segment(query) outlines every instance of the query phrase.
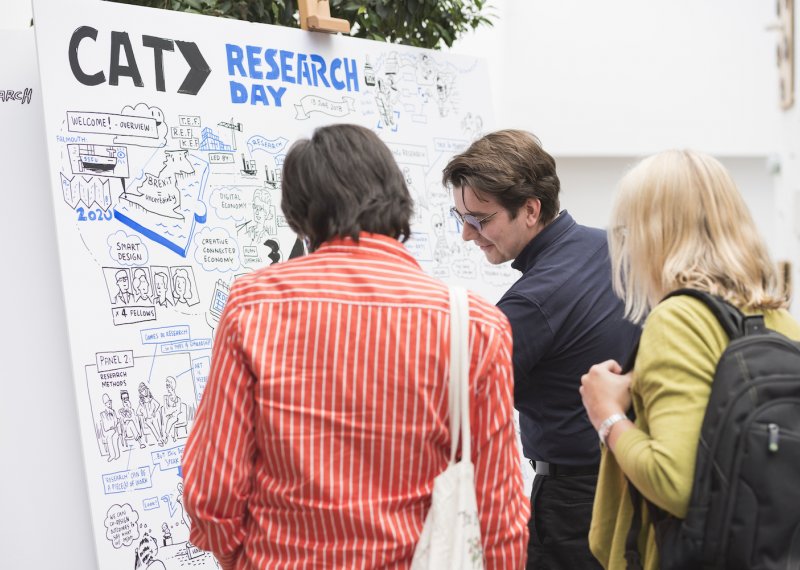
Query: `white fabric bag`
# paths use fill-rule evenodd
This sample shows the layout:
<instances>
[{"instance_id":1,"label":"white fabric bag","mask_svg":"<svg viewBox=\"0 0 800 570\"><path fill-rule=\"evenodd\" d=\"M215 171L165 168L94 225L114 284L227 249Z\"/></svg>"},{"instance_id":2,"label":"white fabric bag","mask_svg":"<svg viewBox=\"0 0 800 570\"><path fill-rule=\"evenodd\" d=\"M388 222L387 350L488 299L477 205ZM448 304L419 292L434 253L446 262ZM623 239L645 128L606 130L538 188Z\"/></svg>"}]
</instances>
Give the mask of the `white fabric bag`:
<instances>
[{"instance_id":1,"label":"white fabric bag","mask_svg":"<svg viewBox=\"0 0 800 570\"><path fill-rule=\"evenodd\" d=\"M443 570L484 569L484 560L475 490L474 467L471 461L471 436L469 414L469 390L468 386L469 364L469 309L466 289L458 287L450 287L451 336L450 377L449 401L450 413L451 453L447 468L435 478L432 495L432 500L412 562L411 570ZM459 425L461 433L461 461L455 461L459 437Z\"/></svg>"}]
</instances>

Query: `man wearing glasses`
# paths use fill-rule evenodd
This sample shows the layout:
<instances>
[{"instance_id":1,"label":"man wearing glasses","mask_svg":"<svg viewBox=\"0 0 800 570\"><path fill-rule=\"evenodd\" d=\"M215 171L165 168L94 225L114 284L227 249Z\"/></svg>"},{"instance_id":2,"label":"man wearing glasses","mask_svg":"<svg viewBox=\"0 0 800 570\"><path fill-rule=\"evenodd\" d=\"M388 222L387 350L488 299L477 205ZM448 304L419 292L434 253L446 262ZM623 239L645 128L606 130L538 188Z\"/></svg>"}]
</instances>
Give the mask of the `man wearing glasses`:
<instances>
[{"instance_id":1,"label":"man wearing glasses","mask_svg":"<svg viewBox=\"0 0 800 570\"><path fill-rule=\"evenodd\" d=\"M568 212L559 210L560 185L554 160L531 133L506 129L486 135L450 161L443 173L443 183L452 190L454 202L451 212L460 224L463 240L475 242L492 265L508 262L522 274L497 303L510 321L513 334L514 398L519 413L523 451L537 472L532 489L528 568L601 568L588 549L588 534L600 457L597 435L586 415L579 395L580 377L594 364L612 358L623 363L638 339L639 329L623 319L623 303L613 292L605 231L578 225Z\"/></svg>"}]
</instances>

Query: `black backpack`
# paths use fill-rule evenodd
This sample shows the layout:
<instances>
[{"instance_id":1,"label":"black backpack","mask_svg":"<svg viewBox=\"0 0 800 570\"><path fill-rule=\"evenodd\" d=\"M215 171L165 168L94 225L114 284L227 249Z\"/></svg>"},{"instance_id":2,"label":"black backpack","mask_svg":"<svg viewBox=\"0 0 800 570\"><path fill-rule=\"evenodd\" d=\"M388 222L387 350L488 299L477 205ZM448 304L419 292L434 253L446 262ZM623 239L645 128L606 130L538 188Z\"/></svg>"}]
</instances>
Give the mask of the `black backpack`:
<instances>
[{"instance_id":1,"label":"black backpack","mask_svg":"<svg viewBox=\"0 0 800 570\"><path fill-rule=\"evenodd\" d=\"M661 569L719 569L800 570L800 344L766 328L762 316L744 316L739 310L718 297L697 290L681 289L666 296L688 295L703 301L717 318L731 340L717 364L701 431L689 508L685 519L678 519L645 500L654 525ZM641 569L637 544L641 521L642 495L628 482L634 513L626 544L626 561L629 569Z\"/></svg>"}]
</instances>

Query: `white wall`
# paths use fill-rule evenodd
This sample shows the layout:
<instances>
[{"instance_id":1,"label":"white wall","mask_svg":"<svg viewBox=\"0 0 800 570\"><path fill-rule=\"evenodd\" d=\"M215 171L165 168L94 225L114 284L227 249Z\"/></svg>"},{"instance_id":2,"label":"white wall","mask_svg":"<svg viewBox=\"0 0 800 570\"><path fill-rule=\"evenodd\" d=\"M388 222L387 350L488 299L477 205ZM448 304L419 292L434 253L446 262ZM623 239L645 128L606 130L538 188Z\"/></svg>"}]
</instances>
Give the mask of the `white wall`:
<instances>
[{"instance_id":1,"label":"white wall","mask_svg":"<svg viewBox=\"0 0 800 570\"><path fill-rule=\"evenodd\" d=\"M611 211L611 202L619 180L639 158L631 156L625 157L557 157L557 170L561 183L561 205L568 210L579 223L596 227L606 227ZM779 256L780 250L775 223L776 197L772 179L766 159L759 157L721 157L722 162L730 172L741 192L773 256Z\"/></svg>"},{"instance_id":2,"label":"white wall","mask_svg":"<svg viewBox=\"0 0 800 570\"><path fill-rule=\"evenodd\" d=\"M22 29L30 26L32 15L31 0L0 0L0 29Z\"/></svg>"},{"instance_id":3,"label":"white wall","mask_svg":"<svg viewBox=\"0 0 800 570\"><path fill-rule=\"evenodd\" d=\"M794 294L796 300L800 295L800 82L798 78L800 72L800 5L795 4L794 41L795 64L794 83L795 103L793 107L781 114L778 138L778 161L779 169L774 178L776 190L776 230L778 246L778 257L793 262L792 278L794 286ZM800 318L800 302L795 300L792 307L793 313Z\"/></svg>"},{"instance_id":4,"label":"white wall","mask_svg":"<svg viewBox=\"0 0 800 570\"><path fill-rule=\"evenodd\" d=\"M43 120L33 29L0 31L0 53L15 55L0 59L0 89L32 90L32 102L0 101L0 122L5 136L0 137L0 174L2 178L4 215L0 235L3 250L0 298L4 300L3 325L0 329L0 358L3 395L0 399L0 523L0 567L7 569L46 570L91 570L97 567L90 523L88 495L79 436L75 391L69 366L69 352L51 194L47 172Z\"/></svg>"},{"instance_id":5,"label":"white wall","mask_svg":"<svg viewBox=\"0 0 800 570\"><path fill-rule=\"evenodd\" d=\"M776 20L774 3L761 0L616 0L598 3L578 0L492 0L498 18L493 28L480 28L458 41L452 51L481 56L489 61L495 107L493 128L521 128L534 132L557 161L562 184L562 203L581 223L602 227L607 223L613 191L620 177L638 158L668 148L692 148L716 155L730 169L775 259L800 259L800 207L800 115L796 111L782 117L778 103L778 83L775 63L776 33L766 28ZM777 180L784 187L778 193L768 163L777 162L780 148L783 173ZM793 308L800 314L800 303Z\"/></svg>"},{"instance_id":6,"label":"white wall","mask_svg":"<svg viewBox=\"0 0 800 570\"><path fill-rule=\"evenodd\" d=\"M481 28L456 44L454 51L486 56L493 71L497 126L525 128L537 134L551 153L561 156L637 156L672 147L690 146L717 155L742 156L765 155L775 150L778 112L774 33L764 29L773 19L774 3L761 0L622 0L595 2L581 0L493 0L501 19L495 29Z\"/></svg>"}]
</instances>

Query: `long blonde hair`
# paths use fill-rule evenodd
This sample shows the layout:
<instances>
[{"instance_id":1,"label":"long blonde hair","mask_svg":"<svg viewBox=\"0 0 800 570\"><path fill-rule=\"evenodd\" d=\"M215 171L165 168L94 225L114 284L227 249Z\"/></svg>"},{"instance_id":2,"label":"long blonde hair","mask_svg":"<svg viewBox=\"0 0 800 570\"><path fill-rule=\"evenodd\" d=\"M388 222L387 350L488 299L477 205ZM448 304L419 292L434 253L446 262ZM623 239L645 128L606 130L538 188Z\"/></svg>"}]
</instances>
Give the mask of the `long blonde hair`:
<instances>
[{"instance_id":1,"label":"long blonde hair","mask_svg":"<svg viewBox=\"0 0 800 570\"><path fill-rule=\"evenodd\" d=\"M727 170L711 156L688 150L670 150L645 158L622 178L614 204L609 232L609 243L615 292L625 301L627 318L640 323L653 306L670 291L685 287L702 290L718 295L743 310L760 310L784 307L789 303L779 287L775 268L749 211Z\"/></svg>"}]
</instances>

